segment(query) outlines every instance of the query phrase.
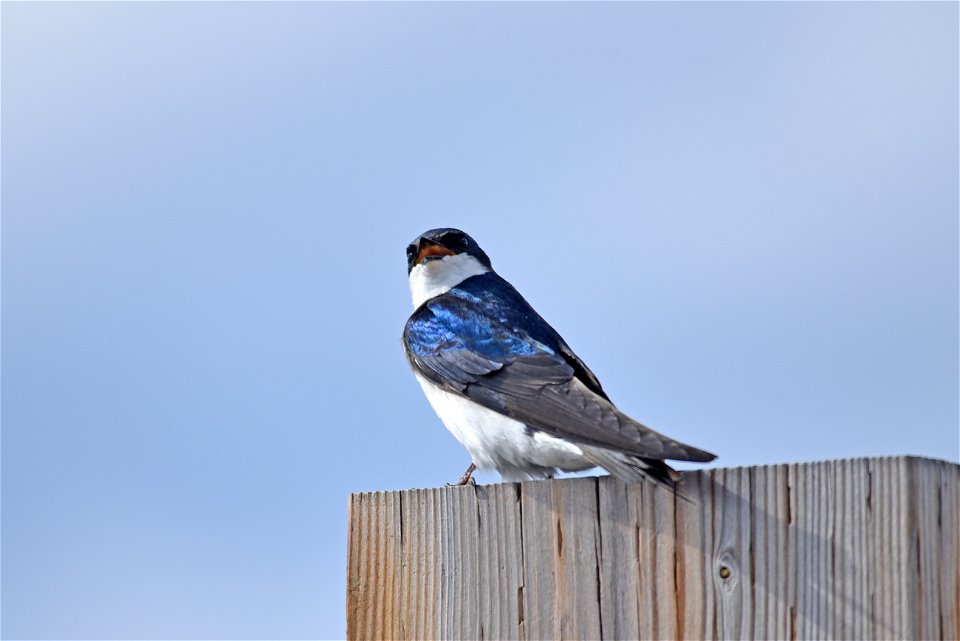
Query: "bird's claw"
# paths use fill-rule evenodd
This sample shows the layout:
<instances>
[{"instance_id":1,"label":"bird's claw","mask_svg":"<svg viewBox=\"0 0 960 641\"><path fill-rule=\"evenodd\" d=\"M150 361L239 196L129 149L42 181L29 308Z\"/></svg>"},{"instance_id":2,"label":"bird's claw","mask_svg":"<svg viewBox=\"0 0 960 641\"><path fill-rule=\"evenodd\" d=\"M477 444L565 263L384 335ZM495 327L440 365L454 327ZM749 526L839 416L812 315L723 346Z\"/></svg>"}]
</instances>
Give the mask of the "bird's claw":
<instances>
[{"instance_id":1,"label":"bird's claw","mask_svg":"<svg viewBox=\"0 0 960 641\"><path fill-rule=\"evenodd\" d=\"M472 477L473 472L477 469L475 463L472 463L466 471L456 483L452 484L448 483L447 486L464 486L468 484L472 485L476 485L476 481Z\"/></svg>"}]
</instances>

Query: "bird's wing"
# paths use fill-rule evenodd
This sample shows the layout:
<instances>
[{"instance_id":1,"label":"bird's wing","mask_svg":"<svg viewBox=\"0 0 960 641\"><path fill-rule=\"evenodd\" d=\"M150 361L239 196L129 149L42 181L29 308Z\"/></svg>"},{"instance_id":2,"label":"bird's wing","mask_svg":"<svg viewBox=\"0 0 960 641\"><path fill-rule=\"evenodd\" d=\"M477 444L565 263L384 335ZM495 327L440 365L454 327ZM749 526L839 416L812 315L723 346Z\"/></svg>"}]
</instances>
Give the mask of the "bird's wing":
<instances>
[{"instance_id":1,"label":"bird's wing","mask_svg":"<svg viewBox=\"0 0 960 641\"><path fill-rule=\"evenodd\" d=\"M619 450L643 457L706 462L715 458L712 454L675 441L627 417L607 399L595 377L545 321L507 284L510 291L494 288L487 282L483 291L457 288L426 303L409 320L404 332L404 341L411 367L431 382L548 434L584 444Z\"/></svg>"}]
</instances>

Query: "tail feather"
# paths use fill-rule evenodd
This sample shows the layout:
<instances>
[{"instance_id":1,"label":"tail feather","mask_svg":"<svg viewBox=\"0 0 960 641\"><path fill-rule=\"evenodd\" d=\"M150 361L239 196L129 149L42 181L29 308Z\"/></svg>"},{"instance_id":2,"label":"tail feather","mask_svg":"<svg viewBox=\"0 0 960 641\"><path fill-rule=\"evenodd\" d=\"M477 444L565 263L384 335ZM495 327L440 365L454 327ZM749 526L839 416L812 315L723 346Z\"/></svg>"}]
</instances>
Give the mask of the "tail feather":
<instances>
[{"instance_id":1,"label":"tail feather","mask_svg":"<svg viewBox=\"0 0 960 641\"><path fill-rule=\"evenodd\" d=\"M645 458L594 446L579 445L584 455L589 461L605 469L614 476L629 483L641 482L645 480L653 482L683 500L692 503L691 501L679 493L677 486L682 482L683 474L672 468L664 461L659 459Z\"/></svg>"}]
</instances>

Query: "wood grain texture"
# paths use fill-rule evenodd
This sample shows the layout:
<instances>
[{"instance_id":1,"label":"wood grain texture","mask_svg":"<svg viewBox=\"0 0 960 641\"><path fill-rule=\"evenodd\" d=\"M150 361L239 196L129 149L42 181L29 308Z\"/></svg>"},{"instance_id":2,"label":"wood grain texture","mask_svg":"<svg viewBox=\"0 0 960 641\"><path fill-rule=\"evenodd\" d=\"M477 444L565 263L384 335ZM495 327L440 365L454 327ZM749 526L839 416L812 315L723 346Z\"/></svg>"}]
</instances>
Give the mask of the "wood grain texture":
<instances>
[{"instance_id":1,"label":"wood grain texture","mask_svg":"<svg viewBox=\"0 0 960 641\"><path fill-rule=\"evenodd\" d=\"M708 470L688 474L681 488L688 503L651 484L629 484L607 477L358 494L350 496L348 511L347 620L349 639L829 639L960 639L960 465L912 456Z\"/></svg>"}]
</instances>

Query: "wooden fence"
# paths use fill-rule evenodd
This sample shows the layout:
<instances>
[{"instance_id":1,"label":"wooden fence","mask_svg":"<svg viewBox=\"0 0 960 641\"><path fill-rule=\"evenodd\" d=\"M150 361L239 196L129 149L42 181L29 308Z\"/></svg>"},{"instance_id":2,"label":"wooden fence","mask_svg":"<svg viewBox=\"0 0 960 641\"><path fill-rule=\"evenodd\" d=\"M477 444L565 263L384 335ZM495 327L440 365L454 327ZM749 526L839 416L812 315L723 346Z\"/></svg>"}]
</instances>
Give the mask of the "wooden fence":
<instances>
[{"instance_id":1,"label":"wooden fence","mask_svg":"<svg viewBox=\"0 0 960 641\"><path fill-rule=\"evenodd\" d=\"M354 494L349 499L347 622L349 639L815 639L959 639L960 628L960 465L912 456L709 470L688 474L681 491L693 502L678 501L668 492L649 483L629 485L610 477Z\"/></svg>"}]
</instances>

